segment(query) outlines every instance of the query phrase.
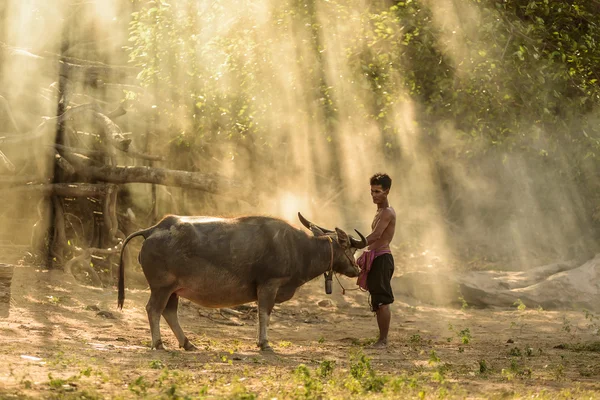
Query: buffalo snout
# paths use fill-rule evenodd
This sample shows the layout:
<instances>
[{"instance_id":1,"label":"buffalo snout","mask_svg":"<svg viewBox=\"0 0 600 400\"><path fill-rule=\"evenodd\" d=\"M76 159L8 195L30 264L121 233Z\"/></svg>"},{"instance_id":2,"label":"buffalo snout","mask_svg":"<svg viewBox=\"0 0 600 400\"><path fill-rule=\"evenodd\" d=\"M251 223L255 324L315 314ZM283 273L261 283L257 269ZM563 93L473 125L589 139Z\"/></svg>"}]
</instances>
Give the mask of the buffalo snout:
<instances>
[{"instance_id":1,"label":"buffalo snout","mask_svg":"<svg viewBox=\"0 0 600 400\"><path fill-rule=\"evenodd\" d=\"M359 268L355 265L351 265L353 266L348 266L342 273L342 274L351 278L358 277L360 272Z\"/></svg>"}]
</instances>

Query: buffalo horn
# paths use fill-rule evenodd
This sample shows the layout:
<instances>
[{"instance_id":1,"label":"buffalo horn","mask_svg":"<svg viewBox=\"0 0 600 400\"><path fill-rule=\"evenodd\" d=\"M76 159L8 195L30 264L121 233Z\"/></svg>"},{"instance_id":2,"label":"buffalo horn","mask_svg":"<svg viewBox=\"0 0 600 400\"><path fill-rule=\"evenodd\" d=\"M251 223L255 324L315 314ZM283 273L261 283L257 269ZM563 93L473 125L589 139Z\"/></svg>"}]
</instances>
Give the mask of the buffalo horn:
<instances>
[{"instance_id":1,"label":"buffalo horn","mask_svg":"<svg viewBox=\"0 0 600 400\"><path fill-rule=\"evenodd\" d=\"M300 221L306 228L311 229L311 226L314 226L320 229L324 234L333 233L334 233L334 231L323 228L317 225L312 223L302 216L300 212L298 212L298 217Z\"/></svg>"},{"instance_id":2,"label":"buffalo horn","mask_svg":"<svg viewBox=\"0 0 600 400\"><path fill-rule=\"evenodd\" d=\"M351 236L349 236L351 243L352 247L356 248L357 249L361 249L367 246L367 240L359 231L355 229L356 233L358 234L361 239L360 241Z\"/></svg>"}]
</instances>

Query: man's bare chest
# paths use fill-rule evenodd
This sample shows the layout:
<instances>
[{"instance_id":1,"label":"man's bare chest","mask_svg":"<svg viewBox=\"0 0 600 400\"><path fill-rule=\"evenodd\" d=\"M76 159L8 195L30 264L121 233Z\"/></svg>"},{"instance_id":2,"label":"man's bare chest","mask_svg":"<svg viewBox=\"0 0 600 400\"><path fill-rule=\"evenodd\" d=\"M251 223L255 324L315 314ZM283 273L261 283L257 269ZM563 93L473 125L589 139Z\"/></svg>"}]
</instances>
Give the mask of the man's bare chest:
<instances>
[{"instance_id":1,"label":"man's bare chest","mask_svg":"<svg viewBox=\"0 0 600 400\"><path fill-rule=\"evenodd\" d=\"M381 217L381 213L383 210L384 209L380 209L377 211L372 223L371 229L374 230L378 223Z\"/></svg>"}]
</instances>

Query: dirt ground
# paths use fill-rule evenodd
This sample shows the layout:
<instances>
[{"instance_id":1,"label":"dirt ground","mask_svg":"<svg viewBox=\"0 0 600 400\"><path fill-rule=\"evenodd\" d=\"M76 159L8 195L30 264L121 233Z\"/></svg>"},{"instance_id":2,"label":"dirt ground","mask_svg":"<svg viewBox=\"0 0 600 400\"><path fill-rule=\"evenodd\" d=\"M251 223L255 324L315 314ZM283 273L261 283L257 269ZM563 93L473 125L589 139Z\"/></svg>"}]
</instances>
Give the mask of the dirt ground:
<instances>
[{"instance_id":1,"label":"dirt ground","mask_svg":"<svg viewBox=\"0 0 600 400\"><path fill-rule=\"evenodd\" d=\"M145 312L148 289L127 290L124 311L116 310L117 296L115 288L102 289L83 285L60 271L47 271L28 266L17 266L14 271L10 317L0 320L0 398L108 398L269 398L600 398L600 365L597 317L581 310L568 312L525 309L457 309L437 308L411 303L409 299L398 298L394 305L389 348L382 350L368 348L377 334L375 318L369 309L366 293L351 291L343 295L335 280L334 295L326 296L321 278L304 286L291 301L277 306L272 317L269 333L275 352L262 354L256 347L257 318L253 304L233 312L203 309L184 301L179 312L182 327L199 350L190 353L177 348L176 340L163 319L161 329L168 351L149 350L150 334ZM352 279L342 279L344 286L354 287Z\"/></svg>"}]
</instances>

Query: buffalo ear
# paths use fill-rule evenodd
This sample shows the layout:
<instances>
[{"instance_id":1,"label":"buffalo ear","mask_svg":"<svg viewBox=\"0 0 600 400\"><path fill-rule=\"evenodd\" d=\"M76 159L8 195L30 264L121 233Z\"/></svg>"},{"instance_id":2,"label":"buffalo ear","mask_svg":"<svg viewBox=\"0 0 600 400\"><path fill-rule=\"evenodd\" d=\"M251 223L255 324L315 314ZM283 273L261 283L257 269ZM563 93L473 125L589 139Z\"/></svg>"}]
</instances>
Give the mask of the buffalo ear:
<instances>
[{"instance_id":1,"label":"buffalo ear","mask_svg":"<svg viewBox=\"0 0 600 400\"><path fill-rule=\"evenodd\" d=\"M346 248L350 247L350 240L347 234L342 230L336 227L335 229L337 236L337 240L340 245L342 245L342 247Z\"/></svg>"},{"instance_id":2,"label":"buffalo ear","mask_svg":"<svg viewBox=\"0 0 600 400\"><path fill-rule=\"evenodd\" d=\"M315 237L317 237L325 235L325 234L319 227L315 225L311 225L310 228L311 231Z\"/></svg>"}]
</instances>

